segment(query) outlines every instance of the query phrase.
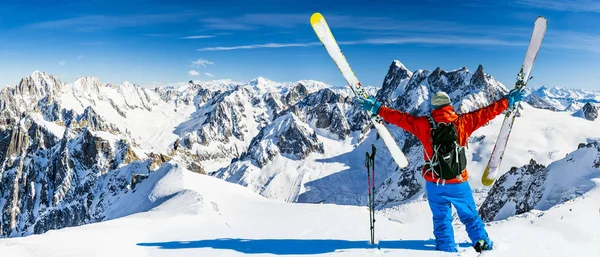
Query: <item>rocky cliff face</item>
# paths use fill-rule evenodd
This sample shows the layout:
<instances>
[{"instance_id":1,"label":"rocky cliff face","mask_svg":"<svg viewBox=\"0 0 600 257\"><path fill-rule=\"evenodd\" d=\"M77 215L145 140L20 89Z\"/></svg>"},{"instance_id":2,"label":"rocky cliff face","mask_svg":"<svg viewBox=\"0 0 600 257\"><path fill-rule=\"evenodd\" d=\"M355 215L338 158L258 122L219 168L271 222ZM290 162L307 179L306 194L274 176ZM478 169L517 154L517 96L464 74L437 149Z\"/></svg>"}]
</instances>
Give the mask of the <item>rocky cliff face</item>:
<instances>
[{"instance_id":1,"label":"rocky cliff face","mask_svg":"<svg viewBox=\"0 0 600 257\"><path fill-rule=\"evenodd\" d=\"M141 165L139 158L132 150L127 142L111 136L106 137L103 133L89 130L88 127L80 128L66 127L62 136L54 134L40 121L30 117L24 117L18 125L5 128L1 133L7 135L1 143L4 152L0 184L0 210L2 210L0 236L19 236L34 233L40 233L53 229L84 224L91 222L102 220L105 215L102 210L107 206L120 194L127 191L132 172L148 173L147 165Z\"/></svg>"},{"instance_id":2,"label":"rocky cliff face","mask_svg":"<svg viewBox=\"0 0 600 257\"><path fill-rule=\"evenodd\" d=\"M0 97L0 237L22 236L70 226L75 226L103 220L109 214L105 211L124 194L131 190L131 179L134 174L147 174L158 168L164 159L156 163L139 145L131 131L131 127L125 126L119 119L126 119L138 111L148 112L163 104L162 99L169 94L169 89L154 91L126 83L121 85L102 85L97 78L82 78L71 84L65 84L55 77L41 72L35 72L30 76L23 78L17 86L3 88ZM170 158L181 160L182 164L198 172L204 172L196 156L185 149L170 152ZM193 103L189 94L179 92L177 101Z\"/></svg>"},{"instance_id":3,"label":"rocky cliff face","mask_svg":"<svg viewBox=\"0 0 600 257\"><path fill-rule=\"evenodd\" d=\"M546 210L552 207L583 195L596 186L596 181L600 176L600 142L596 140L590 140L586 143L580 144L577 150L569 154L563 159L557 161L546 167L537 163L533 159L529 164L519 168L514 167L496 181L479 210L484 221L488 221L504 219L514 215L522 214L534 210Z\"/></svg>"},{"instance_id":4,"label":"rocky cliff face","mask_svg":"<svg viewBox=\"0 0 600 257\"><path fill-rule=\"evenodd\" d=\"M600 106L592 104L588 102L588 103L585 104L582 109L583 115L584 118L588 120L593 121L597 119L600 108Z\"/></svg>"},{"instance_id":5,"label":"rocky cliff face","mask_svg":"<svg viewBox=\"0 0 600 257\"><path fill-rule=\"evenodd\" d=\"M528 212L533 209L540 201L544 188L544 183L547 177L548 169L544 166L537 163L532 159L529 164L520 168L513 167L511 170L499 178L495 183L481 207L479 211L481 216L484 221L491 221L495 219L501 219Z\"/></svg>"}]
</instances>

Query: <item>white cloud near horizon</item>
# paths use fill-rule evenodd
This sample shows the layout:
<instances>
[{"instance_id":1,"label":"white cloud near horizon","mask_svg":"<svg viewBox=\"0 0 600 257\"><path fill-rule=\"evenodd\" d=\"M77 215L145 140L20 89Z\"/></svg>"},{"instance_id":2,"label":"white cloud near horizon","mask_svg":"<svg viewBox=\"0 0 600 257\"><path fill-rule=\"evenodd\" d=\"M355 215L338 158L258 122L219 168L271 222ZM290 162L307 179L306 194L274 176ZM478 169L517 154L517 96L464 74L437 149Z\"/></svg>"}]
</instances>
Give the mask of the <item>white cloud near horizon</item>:
<instances>
[{"instance_id":1,"label":"white cloud near horizon","mask_svg":"<svg viewBox=\"0 0 600 257\"><path fill-rule=\"evenodd\" d=\"M66 65L66 61L62 60L61 61L60 60L58 64L61 66L62 66Z\"/></svg>"},{"instance_id":2,"label":"white cloud near horizon","mask_svg":"<svg viewBox=\"0 0 600 257\"><path fill-rule=\"evenodd\" d=\"M275 43L257 44L251 45L229 46L208 47L196 49L198 51L224 51L244 49L270 48L274 48L297 47L306 47L315 45L319 45L322 43L311 42L313 43L289 43L285 44Z\"/></svg>"},{"instance_id":3,"label":"white cloud near horizon","mask_svg":"<svg viewBox=\"0 0 600 257\"><path fill-rule=\"evenodd\" d=\"M202 66L203 67L207 67L207 65L211 65L215 63L214 62L200 58L195 61L194 60L191 64L192 67L198 67Z\"/></svg>"},{"instance_id":4,"label":"white cloud near horizon","mask_svg":"<svg viewBox=\"0 0 600 257\"><path fill-rule=\"evenodd\" d=\"M217 36L212 35L193 35L195 36L191 36L181 37L181 39L200 39L213 38Z\"/></svg>"},{"instance_id":5,"label":"white cloud near horizon","mask_svg":"<svg viewBox=\"0 0 600 257\"><path fill-rule=\"evenodd\" d=\"M208 73L205 73L206 76L210 78L214 77L216 75L206 72Z\"/></svg>"},{"instance_id":6,"label":"white cloud near horizon","mask_svg":"<svg viewBox=\"0 0 600 257\"><path fill-rule=\"evenodd\" d=\"M191 70L187 72L189 73L188 74L191 76L197 76L201 74L197 71L195 70Z\"/></svg>"}]
</instances>

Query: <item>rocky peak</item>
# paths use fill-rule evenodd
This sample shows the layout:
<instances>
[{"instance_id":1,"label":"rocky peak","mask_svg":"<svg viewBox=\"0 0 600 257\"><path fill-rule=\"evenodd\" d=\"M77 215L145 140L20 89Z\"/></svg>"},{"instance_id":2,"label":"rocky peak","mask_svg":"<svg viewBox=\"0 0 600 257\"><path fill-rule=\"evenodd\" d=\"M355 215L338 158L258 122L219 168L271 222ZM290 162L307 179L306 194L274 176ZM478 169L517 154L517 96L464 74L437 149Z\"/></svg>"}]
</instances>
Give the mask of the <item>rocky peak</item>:
<instances>
[{"instance_id":1,"label":"rocky peak","mask_svg":"<svg viewBox=\"0 0 600 257\"><path fill-rule=\"evenodd\" d=\"M600 106L592 104L593 103L588 102L583 106L582 111L585 119L592 121L596 120L598 118Z\"/></svg>"},{"instance_id":2,"label":"rocky peak","mask_svg":"<svg viewBox=\"0 0 600 257\"><path fill-rule=\"evenodd\" d=\"M293 105L303 98L307 96L309 93L309 91L304 84L300 83L299 83L291 89L285 97L287 105Z\"/></svg>"},{"instance_id":3,"label":"rocky peak","mask_svg":"<svg viewBox=\"0 0 600 257\"><path fill-rule=\"evenodd\" d=\"M63 83L56 77L52 75L49 75L44 72L34 71L31 75L23 78L20 82L15 89L17 93L24 95L30 95L38 97L36 98L41 98L49 94L54 94L60 91L63 85Z\"/></svg>"},{"instance_id":4,"label":"rocky peak","mask_svg":"<svg viewBox=\"0 0 600 257\"><path fill-rule=\"evenodd\" d=\"M483 66L480 64L477 69L473 75L471 79L471 84L476 85L484 85L486 82L486 76L484 72Z\"/></svg>"},{"instance_id":5,"label":"rocky peak","mask_svg":"<svg viewBox=\"0 0 600 257\"><path fill-rule=\"evenodd\" d=\"M89 95L94 94L98 95L100 90L100 87L102 87L102 83L101 83L99 78L95 77L83 77L76 79L72 86L74 93L78 94L79 95ZM106 85L110 87L110 84Z\"/></svg>"},{"instance_id":6,"label":"rocky peak","mask_svg":"<svg viewBox=\"0 0 600 257\"><path fill-rule=\"evenodd\" d=\"M258 136L254 138L249 148L248 154L241 157L246 160L249 156L251 160L255 161L258 167L262 167L278 155L283 154L288 157L298 160L303 159L311 153L324 153L324 148L323 143L318 140L317 135L314 130L305 125L295 114L290 112L285 115L278 118L271 124L260 131Z\"/></svg>"},{"instance_id":7,"label":"rocky peak","mask_svg":"<svg viewBox=\"0 0 600 257\"><path fill-rule=\"evenodd\" d=\"M400 61L395 60L391 64L387 73L384 79L381 89L377 92L376 99L379 101L387 103L391 99L395 99L397 96L402 94L406 85L412 74Z\"/></svg>"},{"instance_id":8,"label":"rocky peak","mask_svg":"<svg viewBox=\"0 0 600 257\"><path fill-rule=\"evenodd\" d=\"M95 131L104 131L117 134L121 133L118 127L113 124L106 121L101 116L97 114L93 107L89 106L85 108L83 113L76 118L77 123L75 127L82 128L87 127Z\"/></svg>"},{"instance_id":9,"label":"rocky peak","mask_svg":"<svg viewBox=\"0 0 600 257\"><path fill-rule=\"evenodd\" d=\"M537 163L533 158L529 164L519 168L513 167L507 173L503 175L496 181L485 200L481 206L479 212L483 220L487 222L497 219L503 219L509 216L521 214L532 210L540 202L544 188L543 186L547 176L548 170L545 166ZM508 208L512 211L502 213L499 212L504 208Z\"/></svg>"}]
</instances>

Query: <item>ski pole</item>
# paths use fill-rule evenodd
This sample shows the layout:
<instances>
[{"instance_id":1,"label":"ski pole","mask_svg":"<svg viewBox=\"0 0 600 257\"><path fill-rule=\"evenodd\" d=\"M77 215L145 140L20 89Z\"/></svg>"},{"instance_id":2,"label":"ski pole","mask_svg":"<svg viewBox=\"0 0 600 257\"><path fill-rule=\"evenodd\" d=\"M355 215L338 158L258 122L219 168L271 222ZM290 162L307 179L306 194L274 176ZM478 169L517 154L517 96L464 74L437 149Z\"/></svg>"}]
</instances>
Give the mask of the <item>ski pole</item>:
<instances>
[{"instance_id":1,"label":"ski pole","mask_svg":"<svg viewBox=\"0 0 600 257\"><path fill-rule=\"evenodd\" d=\"M375 230L375 220L376 222L375 215L375 159L376 149L374 144L372 144L371 164L372 168L372 173L371 171L372 177L371 181L372 185L372 198L371 202L372 206L371 209L373 213L372 218L372 234L371 238L372 244L374 244Z\"/></svg>"},{"instance_id":2,"label":"ski pole","mask_svg":"<svg viewBox=\"0 0 600 257\"><path fill-rule=\"evenodd\" d=\"M374 201L375 197L375 181L374 166L376 149L374 145L372 145L372 154L366 153L365 165L367 169L368 181L368 203L370 218L370 231L371 241L370 239L371 244L375 244L375 239L374 241L375 233L374 229L375 223Z\"/></svg>"},{"instance_id":3,"label":"ski pole","mask_svg":"<svg viewBox=\"0 0 600 257\"><path fill-rule=\"evenodd\" d=\"M369 228L371 233L370 234L371 238L370 243L373 244L373 224L372 202L371 193L371 173L370 175L371 167L371 160L370 156L368 152L366 152L365 165L367 169L367 173L368 183L367 187L368 191L368 199L369 219Z\"/></svg>"}]
</instances>

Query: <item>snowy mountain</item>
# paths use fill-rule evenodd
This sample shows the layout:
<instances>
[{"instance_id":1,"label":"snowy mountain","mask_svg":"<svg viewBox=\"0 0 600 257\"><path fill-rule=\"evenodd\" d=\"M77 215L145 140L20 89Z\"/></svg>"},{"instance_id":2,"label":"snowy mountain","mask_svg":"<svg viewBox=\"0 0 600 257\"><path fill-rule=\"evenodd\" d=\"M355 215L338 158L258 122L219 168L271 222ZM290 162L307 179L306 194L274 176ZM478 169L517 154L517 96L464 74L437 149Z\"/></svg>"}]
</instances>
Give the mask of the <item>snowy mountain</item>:
<instances>
[{"instance_id":1,"label":"snowy mountain","mask_svg":"<svg viewBox=\"0 0 600 257\"><path fill-rule=\"evenodd\" d=\"M277 120L274 124L265 128L255 139L247 154L236 160L230 165L213 173L216 177L247 186L268 197L287 201L315 203L328 203L362 205L366 204L366 188L362 185L366 178L363 162L364 154L374 143L378 148L380 153L377 157L378 169L375 180L379 183L378 206L393 205L422 195L423 190L420 170L423 164L422 155L422 147L414 137L393 126L388 127L399 144L405 151L410 161L410 166L399 171L381 141L376 139L375 131L364 130L366 118L348 96L329 90L322 90L307 96L304 100L281 112L286 118ZM421 70L410 72L400 61L394 61L391 65L382 87L375 98L397 109L417 115L423 115L430 111L428 96L432 93L443 90L449 93L458 112L463 113L485 106L498 99L507 91L505 87L484 72L480 65L474 73L465 68L453 71L445 71L439 68L433 71ZM282 133L288 130L290 123L297 130L293 138L285 137L298 149L293 154L281 152L282 137L273 132L273 125ZM294 115L289 116L289 111L293 111Z\"/></svg>"},{"instance_id":2,"label":"snowy mountain","mask_svg":"<svg viewBox=\"0 0 600 257\"><path fill-rule=\"evenodd\" d=\"M260 77L246 84L225 80L197 84L193 82L176 87L146 88L125 82L118 85L102 84L98 78L90 77L81 78L72 83L65 83L56 77L36 70L15 86L3 88L0 94L0 198L0 237L19 236L45 232L51 229L80 225L116 217L111 208L121 197L165 162L174 161L192 171L203 173L225 166L235 159L247 154L250 144L263 128L275 121L285 110L289 117L301 114L291 106L307 106L307 96L318 91L324 91L320 96L350 103L347 89L332 87L320 82L307 80L291 83L278 83ZM325 131L345 138L351 129L346 121L327 117L311 117ZM298 150L292 140L303 127L292 124L286 134L275 127L274 131L288 139L280 141L281 153L302 156L302 149ZM324 99L312 99L314 103ZM368 88L374 94L375 88Z\"/></svg>"},{"instance_id":3,"label":"snowy mountain","mask_svg":"<svg viewBox=\"0 0 600 257\"><path fill-rule=\"evenodd\" d=\"M542 86L542 87L531 89L527 89L530 94L526 97L525 101L531 105L537 108L547 109L557 111L563 111L574 112L582 108L587 103L600 103L600 92L566 88L562 87L548 87Z\"/></svg>"},{"instance_id":4,"label":"snowy mountain","mask_svg":"<svg viewBox=\"0 0 600 257\"><path fill-rule=\"evenodd\" d=\"M367 117L352 101L352 94L347 87L333 87L320 82L308 80L280 83L260 77L245 84L228 80L189 83L176 86L148 88L125 82L118 85L102 83L98 78L86 77L69 84L43 72L35 72L15 86L3 88L0 95L0 237L15 237L45 232L49 230L109 220L170 205L170 196L183 199L183 206L196 206L200 195L193 193L170 194L184 189L173 189L164 194L152 193L160 188L163 174L182 177L181 169L210 174L218 178L245 186L267 198L299 203L331 203L349 205L366 205L366 175L363 158L373 143L379 149L376 158L376 204L379 209L396 208L402 204L421 204L424 194L420 170L423 164L422 148L415 138L395 126L387 126L411 162L408 168L398 169L381 141L369 127ZM400 61L393 61L381 88L367 87L368 91L391 107L418 115L425 115L430 111L429 96L440 89L448 92L457 111L463 113L488 105L507 92L506 88L479 67L473 73L465 67L451 72L440 69L409 71ZM574 150L576 145L597 134L598 120L580 118L597 116L597 108L582 108L580 116L536 108L524 103L507 151L501 172L528 164L532 158L541 165L548 165ZM468 150L470 182L482 202L485 197L479 178L491 151L502 120L501 115L472 135Z\"/></svg>"}]
</instances>

